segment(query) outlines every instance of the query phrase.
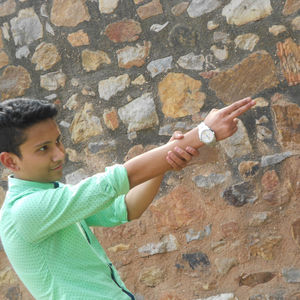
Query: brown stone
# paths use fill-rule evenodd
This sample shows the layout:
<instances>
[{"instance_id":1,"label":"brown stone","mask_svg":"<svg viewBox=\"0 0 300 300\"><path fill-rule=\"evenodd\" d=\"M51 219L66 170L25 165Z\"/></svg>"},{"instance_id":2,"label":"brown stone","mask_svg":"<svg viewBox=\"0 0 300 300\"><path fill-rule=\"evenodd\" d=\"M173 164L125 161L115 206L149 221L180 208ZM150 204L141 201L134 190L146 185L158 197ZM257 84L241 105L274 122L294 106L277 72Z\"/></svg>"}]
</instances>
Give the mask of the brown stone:
<instances>
[{"instance_id":1,"label":"brown stone","mask_svg":"<svg viewBox=\"0 0 300 300\"><path fill-rule=\"evenodd\" d=\"M85 45L89 45L89 38L88 34L83 31L84 30L79 30L79 31L69 34L67 38L69 42L73 47L77 47Z\"/></svg>"},{"instance_id":2,"label":"brown stone","mask_svg":"<svg viewBox=\"0 0 300 300\"><path fill-rule=\"evenodd\" d=\"M279 179L277 174L275 170L273 170L265 172L263 176L261 181L263 190L269 192L274 190L278 188L279 183Z\"/></svg>"},{"instance_id":3,"label":"brown stone","mask_svg":"<svg viewBox=\"0 0 300 300\"><path fill-rule=\"evenodd\" d=\"M1 100L9 99L10 98L19 97L24 95L26 90L30 87L31 83L31 79L30 75L26 69L24 67L20 66L10 66L6 67L2 74L0 78L0 88Z\"/></svg>"},{"instance_id":4,"label":"brown stone","mask_svg":"<svg viewBox=\"0 0 300 300\"><path fill-rule=\"evenodd\" d=\"M97 51L93 51L86 49L82 51L82 63L84 70L88 72L97 70L101 65L105 64L109 64L112 62L111 61L108 55L104 52L99 50Z\"/></svg>"},{"instance_id":5,"label":"brown stone","mask_svg":"<svg viewBox=\"0 0 300 300\"><path fill-rule=\"evenodd\" d=\"M155 266L153 266L151 267L146 269L142 271L139 278L140 282L141 282L147 286L150 287L154 287L156 286L163 281L164 277L164 271L161 269Z\"/></svg>"},{"instance_id":6,"label":"brown stone","mask_svg":"<svg viewBox=\"0 0 300 300\"><path fill-rule=\"evenodd\" d=\"M109 39L115 43L127 42L131 42L136 41L139 37L139 35L142 31L140 24L140 23L131 19L126 19L121 21L110 24L106 27L105 32L105 33Z\"/></svg>"},{"instance_id":7,"label":"brown stone","mask_svg":"<svg viewBox=\"0 0 300 300\"><path fill-rule=\"evenodd\" d=\"M126 47L117 51L118 61L119 67L128 69L134 66L140 67L145 64L145 61L149 54L151 46L151 42L145 41L143 46L138 45L135 47L130 46L126 46Z\"/></svg>"},{"instance_id":8,"label":"brown stone","mask_svg":"<svg viewBox=\"0 0 300 300\"><path fill-rule=\"evenodd\" d=\"M6 194L3 188L1 186L0 189L0 207L1 207L3 203L5 198L5 194Z\"/></svg>"},{"instance_id":9,"label":"brown stone","mask_svg":"<svg viewBox=\"0 0 300 300\"><path fill-rule=\"evenodd\" d=\"M177 229L183 226L187 226L198 221L199 219L203 219L204 215L204 211L200 207L196 207L193 203L199 201L198 196L193 194L187 187L182 186L178 186L170 192L167 196L163 197L150 206L150 210L153 215L153 223L156 227L158 232L160 232Z\"/></svg>"},{"instance_id":10,"label":"brown stone","mask_svg":"<svg viewBox=\"0 0 300 300\"><path fill-rule=\"evenodd\" d=\"M281 242L282 238L281 236L271 236L262 240L251 246L250 247L250 254L253 256L259 256L266 260L272 260L273 258L273 256L274 248Z\"/></svg>"},{"instance_id":11,"label":"brown stone","mask_svg":"<svg viewBox=\"0 0 300 300\"><path fill-rule=\"evenodd\" d=\"M15 13L16 9L16 4L15 0L8 0L1 3L0 4L0 17L4 17L12 14Z\"/></svg>"},{"instance_id":12,"label":"brown stone","mask_svg":"<svg viewBox=\"0 0 300 300\"><path fill-rule=\"evenodd\" d=\"M51 14L50 18L52 23L57 26L75 27L82 22L90 20L90 17L87 6L85 3L85 0L54 0L52 5Z\"/></svg>"},{"instance_id":13,"label":"brown stone","mask_svg":"<svg viewBox=\"0 0 300 300\"><path fill-rule=\"evenodd\" d=\"M3 51L0 51L0 69L9 64L9 58L7 54Z\"/></svg>"},{"instance_id":14,"label":"brown stone","mask_svg":"<svg viewBox=\"0 0 300 300\"><path fill-rule=\"evenodd\" d=\"M268 272L261 272L257 273L247 274L242 274L239 278L239 285L241 286L245 285L246 286L253 287L259 284L262 284L268 282L273 279L276 275L276 273Z\"/></svg>"},{"instance_id":15,"label":"brown stone","mask_svg":"<svg viewBox=\"0 0 300 300\"><path fill-rule=\"evenodd\" d=\"M260 51L252 54L240 63L236 65L231 69L220 72L210 80L209 87L216 92L217 96L226 104L230 104L242 98L256 94L266 89L274 87L279 84L276 74L276 70L274 62L270 54L265 51Z\"/></svg>"},{"instance_id":16,"label":"brown stone","mask_svg":"<svg viewBox=\"0 0 300 300\"><path fill-rule=\"evenodd\" d=\"M104 110L103 118L106 126L110 129L112 130L116 130L119 126L119 123L117 111L114 107L108 110Z\"/></svg>"},{"instance_id":17,"label":"brown stone","mask_svg":"<svg viewBox=\"0 0 300 300\"><path fill-rule=\"evenodd\" d=\"M221 225L221 228L223 233L225 237L234 236L238 233L239 229L239 227L238 223L232 221L232 222L225 223Z\"/></svg>"},{"instance_id":18,"label":"brown stone","mask_svg":"<svg viewBox=\"0 0 300 300\"><path fill-rule=\"evenodd\" d=\"M158 15L162 14L163 12L162 6L160 2L160 0L154 0L142 6L141 6L137 9L137 13L142 20Z\"/></svg>"},{"instance_id":19,"label":"brown stone","mask_svg":"<svg viewBox=\"0 0 300 300\"><path fill-rule=\"evenodd\" d=\"M185 12L187 9L190 3L188 2L182 2L172 7L171 11L173 15L178 16Z\"/></svg>"},{"instance_id":20,"label":"brown stone","mask_svg":"<svg viewBox=\"0 0 300 300\"><path fill-rule=\"evenodd\" d=\"M259 162L255 161L244 161L242 162L241 162L238 168L241 175L245 178L250 178L254 176L258 173L259 169Z\"/></svg>"},{"instance_id":21,"label":"brown stone","mask_svg":"<svg viewBox=\"0 0 300 300\"><path fill-rule=\"evenodd\" d=\"M55 45L48 43L42 42L42 43L38 45L32 57L31 62L36 65L35 70L43 70L43 71L51 69L55 64L61 60L61 56L59 54Z\"/></svg>"},{"instance_id":22,"label":"brown stone","mask_svg":"<svg viewBox=\"0 0 300 300\"><path fill-rule=\"evenodd\" d=\"M290 102L288 98L281 94L275 94L272 98L271 107L275 121L276 134L277 140L283 148L294 149L300 149L300 107L296 103Z\"/></svg>"},{"instance_id":23,"label":"brown stone","mask_svg":"<svg viewBox=\"0 0 300 300\"><path fill-rule=\"evenodd\" d=\"M85 103L84 107L80 112L76 113L76 114L72 122L70 129L72 141L75 143L77 143L88 140L91 137L102 134L102 129L100 121L98 118L92 115L93 111L93 105L90 103Z\"/></svg>"},{"instance_id":24,"label":"brown stone","mask_svg":"<svg viewBox=\"0 0 300 300\"><path fill-rule=\"evenodd\" d=\"M300 82L300 45L298 45L290 38L286 39L284 43L278 42L277 45L277 54L280 59L281 63L281 67L284 75L287 81L289 86L293 86L299 84Z\"/></svg>"},{"instance_id":25,"label":"brown stone","mask_svg":"<svg viewBox=\"0 0 300 300\"><path fill-rule=\"evenodd\" d=\"M300 247L300 219L298 219L292 223L291 226L291 230L292 236L298 246Z\"/></svg>"},{"instance_id":26,"label":"brown stone","mask_svg":"<svg viewBox=\"0 0 300 300\"><path fill-rule=\"evenodd\" d=\"M188 115L192 115L200 111L204 103L206 96L204 93L200 92L202 86L202 82L182 73L169 73L159 84L158 88L158 92L160 99L163 104L162 110L165 116L174 118L183 117Z\"/></svg>"},{"instance_id":27,"label":"brown stone","mask_svg":"<svg viewBox=\"0 0 300 300\"><path fill-rule=\"evenodd\" d=\"M300 9L300 1L298 0L286 0L285 7L284 5L283 13L285 16L288 15L292 14L296 12Z\"/></svg>"}]
</instances>

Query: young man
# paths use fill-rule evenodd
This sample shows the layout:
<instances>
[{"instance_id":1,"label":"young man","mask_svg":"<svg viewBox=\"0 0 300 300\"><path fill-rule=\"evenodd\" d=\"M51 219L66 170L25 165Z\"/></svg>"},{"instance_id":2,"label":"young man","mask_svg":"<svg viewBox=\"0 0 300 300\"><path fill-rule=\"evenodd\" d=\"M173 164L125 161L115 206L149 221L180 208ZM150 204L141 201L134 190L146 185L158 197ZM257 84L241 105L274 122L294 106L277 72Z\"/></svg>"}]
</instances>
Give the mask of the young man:
<instances>
[{"instance_id":1,"label":"young man","mask_svg":"<svg viewBox=\"0 0 300 300\"><path fill-rule=\"evenodd\" d=\"M194 149L232 135L237 129L237 117L255 104L251 99L244 99L224 109L211 111L200 126L190 131L180 139L175 139L169 143L134 158L123 164L107 168L105 172L90 177L75 185L66 185L57 181L61 178L65 155L60 132L54 119L57 112L55 106L36 100L7 100L0 105L0 159L2 164L12 171L13 175L9 177L7 195L1 211L0 224L0 233L3 246L10 261L16 272L29 290L36 299L51 299L55 300L72 299L92 300L97 299L122 300L135 299L127 289L99 243L88 226L115 226L140 217L156 195L164 173L174 167L181 167L195 154Z\"/></svg>"}]
</instances>

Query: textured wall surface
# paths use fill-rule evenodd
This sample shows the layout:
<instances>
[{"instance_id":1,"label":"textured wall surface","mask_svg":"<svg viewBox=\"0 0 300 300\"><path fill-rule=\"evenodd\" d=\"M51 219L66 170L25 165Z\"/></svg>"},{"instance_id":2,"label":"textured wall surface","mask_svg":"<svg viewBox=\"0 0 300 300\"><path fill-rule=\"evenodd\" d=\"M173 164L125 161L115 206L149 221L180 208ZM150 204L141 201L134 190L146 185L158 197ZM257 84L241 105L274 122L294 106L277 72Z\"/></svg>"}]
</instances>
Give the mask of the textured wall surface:
<instances>
[{"instance_id":1,"label":"textured wall surface","mask_svg":"<svg viewBox=\"0 0 300 300\"><path fill-rule=\"evenodd\" d=\"M213 107L220 108L246 96L257 98L257 106L240 118L239 129L235 135L212 148L201 147L199 156L183 171L166 173L160 192L153 203L140 219L116 228L96 228L95 232L129 288L139 300L189 300L204 299L227 300L293 300L300 299L300 138L300 0L171 0L2 0L0 6L0 101L20 96L47 99L57 105L60 111L58 118L68 155L63 181L74 183L94 173L103 171L105 166L120 163L152 147L167 141L174 130L185 131L197 125ZM14 273L0 243L0 299L33 299ZM8 171L1 168L0 201L4 200Z\"/></svg>"}]
</instances>

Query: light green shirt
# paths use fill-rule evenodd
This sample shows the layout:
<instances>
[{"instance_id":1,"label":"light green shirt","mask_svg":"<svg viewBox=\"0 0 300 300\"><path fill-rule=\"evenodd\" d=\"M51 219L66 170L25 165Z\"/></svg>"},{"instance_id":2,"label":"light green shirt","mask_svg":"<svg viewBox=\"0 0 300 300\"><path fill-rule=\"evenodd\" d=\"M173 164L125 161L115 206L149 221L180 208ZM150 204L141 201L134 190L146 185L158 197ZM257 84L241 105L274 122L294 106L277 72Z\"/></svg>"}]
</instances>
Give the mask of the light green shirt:
<instances>
[{"instance_id":1,"label":"light green shirt","mask_svg":"<svg viewBox=\"0 0 300 300\"><path fill-rule=\"evenodd\" d=\"M130 294L96 238L88 226L103 226L107 227L119 225L127 222L127 211L125 201L125 195L129 190L129 184L126 169L120 164L106 169L105 173L97 174L82 181L76 185L67 185L60 183L41 183L21 180L10 177L7 195L0 214L0 235L4 249L15 271L28 289L36 299L41 300L125 300L134 299Z\"/></svg>"}]
</instances>

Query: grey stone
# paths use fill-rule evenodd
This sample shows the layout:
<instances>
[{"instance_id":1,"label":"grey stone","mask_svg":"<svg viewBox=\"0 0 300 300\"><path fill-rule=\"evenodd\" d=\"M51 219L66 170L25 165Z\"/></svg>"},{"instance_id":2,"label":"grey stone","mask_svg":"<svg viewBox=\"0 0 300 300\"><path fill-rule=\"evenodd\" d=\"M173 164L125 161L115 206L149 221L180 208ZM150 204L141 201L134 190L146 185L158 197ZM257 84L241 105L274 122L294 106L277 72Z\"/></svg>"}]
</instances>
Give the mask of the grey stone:
<instances>
[{"instance_id":1,"label":"grey stone","mask_svg":"<svg viewBox=\"0 0 300 300\"><path fill-rule=\"evenodd\" d=\"M165 72L166 72L172 68L172 64L173 58L174 57L170 56L168 57L167 57L150 62L147 66L147 70L151 73L151 77L153 78L159 74Z\"/></svg>"},{"instance_id":2,"label":"grey stone","mask_svg":"<svg viewBox=\"0 0 300 300\"><path fill-rule=\"evenodd\" d=\"M231 41L230 36L229 34L224 32L216 31L215 33L214 31L213 37L214 43L218 43L229 44Z\"/></svg>"},{"instance_id":3,"label":"grey stone","mask_svg":"<svg viewBox=\"0 0 300 300\"><path fill-rule=\"evenodd\" d=\"M111 151L111 150L115 150L117 148L117 144L115 140L111 140L113 141L103 142L104 141L89 143L88 148L91 153L95 154L95 153Z\"/></svg>"},{"instance_id":4,"label":"grey stone","mask_svg":"<svg viewBox=\"0 0 300 300\"><path fill-rule=\"evenodd\" d=\"M162 24L153 24L150 28L150 30L155 32L159 32L165 28L169 23L168 20L167 22L161 25Z\"/></svg>"},{"instance_id":5,"label":"grey stone","mask_svg":"<svg viewBox=\"0 0 300 300\"><path fill-rule=\"evenodd\" d=\"M293 154L292 152L288 151L289 152L285 152L272 155L264 156L261 159L261 167L266 167L271 166L277 164L281 162L287 158L291 157Z\"/></svg>"},{"instance_id":6,"label":"grey stone","mask_svg":"<svg viewBox=\"0 0 300 300\"><path fill-rule=\"evenodd\" d=\"M194 253L182 254L182 258L189 263L189 266L194 270L199 267L202 269L206 269L206 268L210 267L211 264L208 257L205 253L199 252Z\"/></svg>"},{"instance_id":7,"label":"grey stone","mask_svg":"<svg viewBox=\"0 0 300 300\"><path fill-rule=\"evenodd\" d=\"M196 300L238 300L238 298L232 293L225 293L223 294L218 294L220 295L213 296L206 298L200 298Z\"/></svg>"},{"instance_id":8,"label":"grey stone","mask_svg":"<svg viewBox=\"0 0 300 300\"><path fill-rule=\"evenodd\" d=\"M66 128L68 128L72 125L70 123L65 121L61 121L59 124L60 126Z\"/></svg>"},{"instance_id":9,"label":"grey stone","mask_svg":"<svg viewBox=\"0 0 300 300\"><path fill-rule=\"evenodd\" d=\"M288 283L300 283L300 269L292 268L284 268L282 271L282 273L284 280Z\"/></svg>"},{"instance_id":10,"label":"grey stone","mask_svg":"<svg viewBox=\"0 0 300 300\"><path fill-rule=\"evenodd\" d=\"M270 0L231 0L231 2L223 8L222 15L226 17L228 24L234 24L240 26L251 22L259 20L268 16L272 13L272 8Z\"/></svg>"},{"instance_id":11,"label":"grey stone","mask_svg":"<svg viewBox=\"0 0 300 300\"><path fill-rule=\"evenodd\" d=\"M189 229L187 233L186 232L186 237L187 243L188 243L195 240L203 240L203 239L211 234L212 225L210 224L206 226L205 227L203 231L196 232L192 229Z\"/></svg>"},{"instance_id":12,"label":"grey stone","mask_svg":"<svg viewBox=\"0 0 300 300\"><path fill-rule=\"evenodd\" d=\"M154 101L151 93L145 93L140 97L134 100L128 104L120 108L118 112L120 118L128 127L128 132L136 131L152 127L159 124L158 116L157 115Z\"/></svg>"},{"instance_id":13,"label":"grey stone","mask_svg":"<svg viewBox=\"0 0 300 300\"><path fill-rule=\"evenodd\" d=\"M161 253L165 253L174 251L178 250L178 243L176 238L174 235L170 234L171 235L165 236L162 238L161 242L157 243L150 243L146 245L139 248L138 251L142 256L146 256L153 255Z\"/></svg>"},{"instance_id":14,"label":"grey stone","mask_svg":"<svg viewBox=\"0 0 300 300\"><path fill-rule=\"evenodd\" d=\"M227 203L234 206L239 207L244 206L244 205L249 203L253 203L257 200L257 196L254 193L254 188L252 184L248 182L243 182L231 186L224 190L222 194L222 196Z\"/></svg>"},{"instance_id":15,"label":"grey stone","mask_svg":"<svg viewBox=\"0 0 300 300\"><path fill-rule=\"evenodd\" d=\"M252 152L252 147L250 143L247 131L245 127L242 122L243 121L239 121L238 124L238 128L237 132L230 137L224 140L220 141L220 144L226 153L230 158L236 158L248 154Z\"/></svg>"},{"instance_id":16,"label":"grey stone","mask_svg":"<svg viewBox=\"0 0 300 300\"><path fill-rule=\"evenodd\" d=\"M258 127L257 125L257 138L260 140L268 140L272 139L273 135L272 131L266 127L264 126L259 125Z\"/></svg>"},{"instance_id":17,"label":"grey stone","mask_svg":"<svg viewBox=\"0 0 300 300\"><path fill-rule=\"evenodd\" d=\"M82 180L86 179L88 176L88 175L84 169L79 169L74 172L66 175L65 177L66 181L67 184L71 184L74 185L78 183Z\"/></svg>"},{"instance_id":18,"label":"grey stone","mask_svg":"<svg viewBox=\"0 0 300 300\"><path fill-rule=\"evenodd\" d=\"M185 69L192 70L201 71L204 69L204 65L206 61L204 55L195 55L194 53L190 53L188 54L180 57L177 62L179 66Z\"/></svg>"},{"instance_id":19,"label":"grey stone","mask_svg":"<svg viewBox=\"0 0 300 300\"><path fill-rule=\"evenodd\" d=\"M197 186L197 187L201 188L205 188L210 189L216 186L217 185L224 183L226 180L226 178L230 176L230 172L225 173L227 174L214 174L214 173L207 176L198 175L193 178L193 180Z\"/></svg>"},{"instance_id":20,"label":"grey stone","mask_svg":"<svg viewBox=\"0 0 300 300\"><path fill-rule=\"evenodd\" d=\"M30 51L27 45L26 45L22 47L21 47L16 50L16 58L19 59L24 58L22 57L27 58L30 53Z\"/></svg>"},{"instance_id":21,"label":"grey stone","mask_svg":"<svg viewBox=\"0 0 300 300\"><path fill-rule=\"evenodd\" d=\"M128 74L124 74L116 77L111 77L105 80L100 81L98 85L98 90L100 98L102 98L107 101L118 93L125 90L129 85L130 83L130 79Z\"/></svg>"},{"instance_id":22,"label":"grey stone","mask_svg":"<svg viewBox=\"0 0 300 300\"><path fill-rule=\"evenodd\" d=\"M193 0L187 10L188 13L190 17L194 18L199 17L207 13L210 13L222 5L221 1L217 0Z\"/></svg>"},{"instance_id":23,"label":"grey stone","mask_svg":"<svg viewBox=\"0 0 300 300\"><path fill-rule=\"evenodd\" d=\"M15 45L28 45L34 41L39 39L43 37L43 27L38 17L35 13L33 8L25 8L27 9L20 10L18 16L10 20L12 34L14 39Z\"/></svg>"},{"instance_id":24,"label":"grey stone","mask_svg":"<svg viewBox=\"0 0 300 300\"><path fill-rule=\"evenodd\" d=\"M51 94L47 96L44 98L48 100L53 100L57 98L57 94Z\"/></svg>"},{"instance_id":25,"label":"grey stone","mask_svg":"<svg viewBox=\"0 0 300 300\"><path fill-rule=\"evenodd\" d=\"M47 32L51 34L53 36L55 36L55 34L54 30L51 25L47 22L46 21L46 26L45 27Z\"/></svg>"},{"instance_id":26,"label":"grey stone","mask_svg":"<svg viewBox=\"0 0 300 300\"><path fill-rule=\"evenodd\" d=\"M56 71L58 72L53 72L45 74L40 76L40 83L41 87L49 91L54 91L60 88L65 86L66 80L67 78L65 74L61 71Z\"/></svg>"}]
</instances>

